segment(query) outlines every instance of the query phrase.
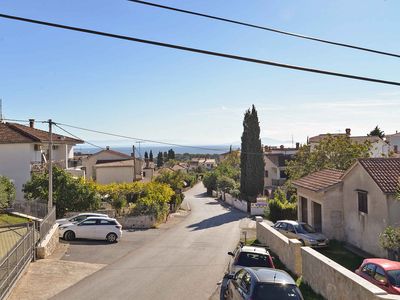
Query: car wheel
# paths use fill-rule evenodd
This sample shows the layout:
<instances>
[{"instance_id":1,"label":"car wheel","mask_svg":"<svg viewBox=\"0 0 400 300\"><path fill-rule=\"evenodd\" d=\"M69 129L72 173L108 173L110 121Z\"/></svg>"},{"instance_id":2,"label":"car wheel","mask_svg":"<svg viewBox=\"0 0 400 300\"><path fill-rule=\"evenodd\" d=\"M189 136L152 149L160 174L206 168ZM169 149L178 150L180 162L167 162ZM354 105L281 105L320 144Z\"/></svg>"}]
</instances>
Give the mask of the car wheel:
<instances>
[{"instance_id":1,"label":"car wheel","mask_svg":"<svg viewBox=\"0 0 400 300\"><path fill-rule=\"evenodd\" d=\"M114 233L109 233L106 237L107 242L111 243L115 243L117 240L117 235Z\"/></svg>"},{"instance_id":2,"label":"car wheel","mask_svg":"<svg viewBox=\"0 0 400 300\"><path fill-rule=\"evenodd\" d=\"M302 246L305 246L305 242L302 240L298 240L301 242Z\"/></svg>"},{"instance_id":3,"label":"car wheel","mask_svg":"<svg viewBox=\"0 0 400 300\"><path fill-rule=\"evenodd\" d=\"M72 231L68 231L64 233L64 236L63 236L66 241L71 241L75 239L75 233Z\"/></svg>"}]
</instances>

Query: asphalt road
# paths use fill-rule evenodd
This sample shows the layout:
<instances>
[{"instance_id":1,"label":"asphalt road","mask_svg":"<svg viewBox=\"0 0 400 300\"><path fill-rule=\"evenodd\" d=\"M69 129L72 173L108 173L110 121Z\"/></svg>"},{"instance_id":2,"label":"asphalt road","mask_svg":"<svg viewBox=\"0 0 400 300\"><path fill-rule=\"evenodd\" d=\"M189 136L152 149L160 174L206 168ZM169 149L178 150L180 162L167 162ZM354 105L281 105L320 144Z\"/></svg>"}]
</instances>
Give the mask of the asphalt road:
<instances>
[{"instance_id":1,"label":"asphalt road","mask_svg":"<svg viewBox=\"0 0 400 300\"><path fill-rule=\"evenodd\" d=\"M53 299L174 299L207 300L215 291L217 282L221 280L228 261L227 251L232 250L239 240L240 234L239 221L246 216L239 211L224 207L212 198L204 196L205 188L200 184L187 192L185 201L189 203L192 212L181 221L161 229L125 234L119 244L107 245L101 243L74 242L63 259L107 264L107 266L57 295Z\"/></svg>"}]
</instances>

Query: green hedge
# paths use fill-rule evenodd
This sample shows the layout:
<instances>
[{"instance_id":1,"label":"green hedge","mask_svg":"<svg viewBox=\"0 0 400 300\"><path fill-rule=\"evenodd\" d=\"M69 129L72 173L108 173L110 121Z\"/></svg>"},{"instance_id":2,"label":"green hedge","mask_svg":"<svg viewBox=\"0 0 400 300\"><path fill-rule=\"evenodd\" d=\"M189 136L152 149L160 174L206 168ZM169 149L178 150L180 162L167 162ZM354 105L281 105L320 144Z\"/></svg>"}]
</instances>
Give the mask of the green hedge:
<instances>
[{"instance_id":1,"label":"green hedge","mask_svg":"<svg viewBox=\"0 0 400 300\"><path fill-rule=\"evenodd\" d=\"M282 202L278 200L274 199L270 199L268 204L268 208L266 208L265 214L267 219L272 220L270 221L275 222L279 220L289 219L290 220L296 220L297 218L297 203L293 203L286 201L287 202Z\"/></svg>"}]
</instances>

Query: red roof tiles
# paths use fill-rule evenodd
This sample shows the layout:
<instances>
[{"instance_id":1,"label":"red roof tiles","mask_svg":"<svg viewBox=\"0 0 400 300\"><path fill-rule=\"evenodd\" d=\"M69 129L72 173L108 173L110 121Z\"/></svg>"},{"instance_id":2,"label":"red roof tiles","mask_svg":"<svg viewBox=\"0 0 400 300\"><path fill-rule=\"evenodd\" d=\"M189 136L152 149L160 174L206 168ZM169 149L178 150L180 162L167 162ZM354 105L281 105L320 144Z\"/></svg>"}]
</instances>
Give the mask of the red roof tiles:
<instances>
[{"instance_id":1,"label":"red roof tiles","mask_svg":"<svg viewBox=\"0 0 400 300\"><path fill-rule=\"evenodd\" d=\"M341 182L341 177L344 173L343 171L330 169L326 169L312 173L293 182L293 185L297 187L302 187L314 191L320 191L328 188L336 184Z\"/></svg>"},{"instance_id":2,"label":"red roof tiles","mask_svg":"<svg viewBox=\"0 0 400 300\"><path fill-rule=\"evenodd\" d=\"M48 143L49 141L48 132L27 126L15 123L0 123L0 144L26 143ZM84 143L84 141L56 134L53 133L53 140L55 144L79 144Z\"/></svg>"},{"instance_id":3,"label":"red roof tiles","mask_svg":"<svg viewBox=\"0 0 400 300\"><path fill-rule=\"evenodd\" d=\"M399 183L400 171L400 158L367 158L365 159L359 159L360 163L377 184L384 193L389 194L395 194Z\"/></svg>"}]
</instances>

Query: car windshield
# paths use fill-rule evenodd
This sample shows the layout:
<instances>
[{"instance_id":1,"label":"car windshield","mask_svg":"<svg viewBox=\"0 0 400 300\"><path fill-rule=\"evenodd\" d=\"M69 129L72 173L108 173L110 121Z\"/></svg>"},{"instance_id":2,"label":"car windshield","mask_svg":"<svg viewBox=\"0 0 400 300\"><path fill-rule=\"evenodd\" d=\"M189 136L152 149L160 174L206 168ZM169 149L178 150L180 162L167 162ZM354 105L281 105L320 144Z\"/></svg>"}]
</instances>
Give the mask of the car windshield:
<instances>
[{"instance_id":1,"label":"car windshield","mask_svg":"<svg viewBox=\"0 0 400 300\"><path fill-rule=\"evenodd\" d=\"M387 273L389 281L392 286L400 287L400 270L388 270Z\"/></svg>"},{"instance_id":2,"label":"car windshield","mask_svg":"<svg viewBox=\"0 0 400 300\"><path fill-rule=\"evenodd\" d=\"M248 267L265 267L272 268L272 264L268 256L264 254L252 253L241 252L239 256L237 263L237 265Z\"/></svg>"},{"instance_id":3,"label":"car windshield","mask_svg":"<svg viewBox=\"0 0 400 300\"><path fill-rule=\"evenodd\" d=\"M287 299L294 300L303 300L301 293L296 285L281 284L273 283L261 283L256 286L254 297L255 300L269 299L270 300L283 300Z\"/></svg>"},{"instance_id":4,"label":"car windshield","mask_svg":"<svg viewBox=\"0 0 400 300\"><path fill-rule=\"evenodd\" d=\"M297 233L307 234L310 233L314 233L316 232L310 225L306 224L297 224L299 225L294 225Z\"/></svg>"}]
</instances>

